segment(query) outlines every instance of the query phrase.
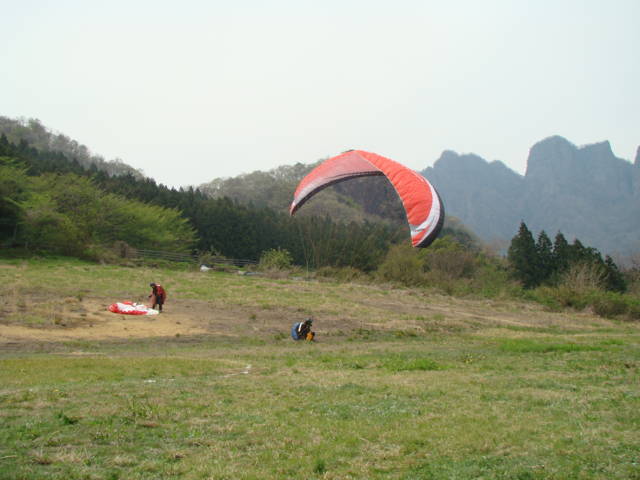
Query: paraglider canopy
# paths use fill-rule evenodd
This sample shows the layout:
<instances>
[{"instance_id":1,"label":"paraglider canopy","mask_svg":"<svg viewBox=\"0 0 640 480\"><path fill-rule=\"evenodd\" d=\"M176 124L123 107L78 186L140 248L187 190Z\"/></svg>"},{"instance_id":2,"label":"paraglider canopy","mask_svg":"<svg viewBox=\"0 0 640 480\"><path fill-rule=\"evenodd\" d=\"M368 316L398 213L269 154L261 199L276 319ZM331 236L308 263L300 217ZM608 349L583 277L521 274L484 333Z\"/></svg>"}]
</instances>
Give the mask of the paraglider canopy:
<instances>
[{"instance_id":1,"label":"paraglider canopy","mask_svg":"<svg viewBox=\"0 0 640 480\"><path fill-rule=\"evenodd\" d=\"M129 315L156 315L160 312L144 305L128 301L123 302L118 302L111 304L107 309L113 313Z\"/></svg>"},{"instance_id":2,"label":"paraglider canopy","mask_svg":"<svg viewBox=\"0 0 640 480\"><path fill-rule=\"evenodd\" d=\"M289 210L292 216L304 203L321 190L333 184L354 178L364 176L384 175L394 187L403 204L411 232L412 243L413 247L426 247L432 243L441 231L444 221L444 207L436 190L425 178L416 172L392 160L376 154L360 150L350 150L324 161L301 180L294 194L294 198Z\"/></svg>"}]
</instances>

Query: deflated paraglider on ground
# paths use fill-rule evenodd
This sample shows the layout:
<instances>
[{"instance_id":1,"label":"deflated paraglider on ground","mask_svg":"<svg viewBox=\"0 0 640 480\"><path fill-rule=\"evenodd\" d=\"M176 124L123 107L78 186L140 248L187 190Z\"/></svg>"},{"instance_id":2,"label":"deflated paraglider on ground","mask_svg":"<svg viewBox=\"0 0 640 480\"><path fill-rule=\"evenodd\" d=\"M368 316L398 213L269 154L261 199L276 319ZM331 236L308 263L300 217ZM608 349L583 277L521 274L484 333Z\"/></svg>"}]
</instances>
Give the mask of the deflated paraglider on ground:
<instances>
[{"instance_id":1,"label":"deflated paraglider on ground","mask_svg":"<svg viewBox=\"0 0 640 480\"><path fill-rule=\"evenodd\" d=\"M109 306L108 310L114 313L130 315L156 315L160 312L151 308L143 304L139 304L132 302L127 301L123 302L117 302Z\"/></svg>"},{"instance_id":2,"label":"deflated paraglider on ground","mask_svg":"<svg viewBox=\"0 0 640 480\"><path fill-rule=\"evenodd\" d=\"M323 162L302 179L295 192L293 201L290 207L290 214L293 215L304 203L321 190L333 184L359 177L384 175L391 183L400 197L406 213L411 232L412 243L413 247L427 247L436 239L442 228L445 216L443 204L435 188L422 176L416 172L392 160L373 153L360 150L350 150Z\"/></svg>"}]
</instances>

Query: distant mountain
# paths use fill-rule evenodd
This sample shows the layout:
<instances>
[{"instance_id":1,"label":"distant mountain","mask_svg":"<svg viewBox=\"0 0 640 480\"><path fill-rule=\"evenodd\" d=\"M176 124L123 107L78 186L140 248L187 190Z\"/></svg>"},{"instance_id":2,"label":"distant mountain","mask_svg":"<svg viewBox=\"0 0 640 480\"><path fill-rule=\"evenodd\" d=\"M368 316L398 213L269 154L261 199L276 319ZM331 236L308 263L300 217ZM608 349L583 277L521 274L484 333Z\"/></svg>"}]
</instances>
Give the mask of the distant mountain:
<instances>
[{"instance_id":1,"label":"distant mountain","mask_svg":"<svg viewBox=\"0 0 640 480\"><path fill-rule=\"evenodd\" d=\"M531 148L525 176L518 174L499 161L488 162L475 154L462 155L446 150L433 166L420 172L439 190L448 216L456 217L486 242L499 247L506 247L517 231L523 220L534 233L544 229L551 238L560 230L570 242L574 238L605 253L626 255L640 251L640 147L634 163L615 157L608 141L577 147L562 137L552 136L539 142ZM400 224L406 223L402 206L389 182L382 177L370 177L336 184L315 197L301 210L301 214L328 215L346 221L384 221ZM242 202L269 206L277 210L287 211L296 183L315 166L317 162L310 165L283 166L268 172L257 172L229 179L218 179L199 187L212 196L228 196Z\"/></svg>"},{"instance_id":2,"label":"distant mountain","mask_svg":"<svg viewBox=\"0 0 640 480\"><path fill-rule=\"evenodd\" d=\"M485 241L511 239L516 233L521 219L534 233L544 229L552 238L560 230L567 239L578 238L585 244L597 248L603 253L624 255L640 251L640 147L634 163L615 157L608 141L577 147L562 137L555 136L540 141L531 148L525 175L521 176L500 162L488 162L473 154L460 155L450 151L444 152L434 165L420 172L434 184L442 196L447 212L458 217Z\"/></svg>"},{"instance_id":3,"label":"distant mountain","mask_svg":"<svg viewBox=\"0 0 640 480\"><path fill-rule=\"evenodd\" d=\"M60 152L69 160L75 160L82 166L87 169L94 166L99 170L103 171L112 176L130 174L137 178L145 177L140 171L126 164L122 160L118 159L107 161L101 156L93 154L86 146L61 133L54 133L46 127L37 119L16 119L0 116L0 135L5 135L10 143L18 145L22 142L41 151Z\"/></svg>"}]
</instances>

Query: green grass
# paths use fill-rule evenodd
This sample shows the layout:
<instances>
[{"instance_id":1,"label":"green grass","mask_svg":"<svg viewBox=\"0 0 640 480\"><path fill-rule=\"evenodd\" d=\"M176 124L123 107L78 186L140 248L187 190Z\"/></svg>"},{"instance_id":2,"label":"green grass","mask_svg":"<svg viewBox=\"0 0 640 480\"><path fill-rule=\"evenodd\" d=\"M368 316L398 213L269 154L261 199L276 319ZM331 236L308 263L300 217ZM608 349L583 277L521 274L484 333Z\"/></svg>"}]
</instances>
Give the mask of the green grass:
<instances>
[{"instance_id":1,"label":"green grass","mask_svg":"<svg viewBox=\"0 0 640 480\"><path fill-rule=\"evenodd\" d=\"M640 426L637 346L601 345L600 350L555 350L562 357L549 358L536 350L531 354L498 350L489 342L453 338L443 343L421 342L405 345L396 342L354 343L347 346L270 344L259 347L214 342L188 346L175 344L167 351L157 353L149 343L142 354L134 345L91 346L96 357L83 358L47 353L11 356L0 361L2 428L0 432L0 478L537 478L631 478L638 475L638 430Z\"/></svg>"},{"instance_id":2,"label":"green grass","mask_svg":"<svg viewBox=\"0 0 640 480\"><path fill-rule=\"evenodd\" d=\"M124 269L59 260L36 263L19 260L16 269L0 269L1 292L21 294L42 288L60 295L74 296L80 284L88 295L114 295L139 288L153 278L166 282L180 298L208 299L213 306L227 301L247 307L244 319L260 320L263 308L296 308L336 312L368 322L368 327L328 334L316 344L296 343L275 334L260 338L205 336L199 338L108 342L80 341L55 344L32 344L0 351L0 479L405 479L640 479L640 329L637 324L611 322L564 327L565 317L546 321L545 327L499 328L461 327L439 330L385 329L384 315L369 304L375 298L393 299L404 291L361 290L315 283L292 283L282 292L282 282L217 273L202 280L186 271ZM448 315L407 313L402 320L446 325L459 319ZM364 295L357 305L352 295Z\"/></svg>"},{"instance_id":3,"label":"green grass","mask_svg":"<svg viewBox=\"0 0 640 480\"><path fill-rule=\"evenodd\" d=\"M500 347L503 352L512 353L542 353L559 352L561 353L603 350L604 346L600 345L587 344L571 342L559 342L551 340L544 341L521 338L519 339L511 339L501 340Z\"/></svg>"}]
</instances>

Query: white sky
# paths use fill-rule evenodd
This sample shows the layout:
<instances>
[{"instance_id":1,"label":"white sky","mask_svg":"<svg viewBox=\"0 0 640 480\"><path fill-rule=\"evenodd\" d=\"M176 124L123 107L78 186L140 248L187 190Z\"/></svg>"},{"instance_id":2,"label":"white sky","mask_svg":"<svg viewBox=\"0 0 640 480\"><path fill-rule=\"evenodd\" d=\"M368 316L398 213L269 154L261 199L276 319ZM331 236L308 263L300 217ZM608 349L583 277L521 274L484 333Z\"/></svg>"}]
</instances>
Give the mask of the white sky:
<instances>
[{"instance_id":1,"label":"white sky","mask_svg":"<svg viewBox=\"0 0 640 480\"><path fill-rule=\"evenodd\" d=\"M632 161L640 141L640 0L427 0L417 1L331 0L144 1L0 0L0 116L38 118L50 129L64 133L109 160L117 157L162 183L173 186L199 184L214 179L301 162L306 164L353 147L369 150L394 159L418 171L433 164L445 148L501 161L523 174L530 146L555 133L579 145L610 139L615 155Z\"/></svg>"}]
</instances>

